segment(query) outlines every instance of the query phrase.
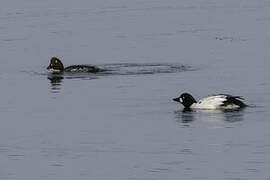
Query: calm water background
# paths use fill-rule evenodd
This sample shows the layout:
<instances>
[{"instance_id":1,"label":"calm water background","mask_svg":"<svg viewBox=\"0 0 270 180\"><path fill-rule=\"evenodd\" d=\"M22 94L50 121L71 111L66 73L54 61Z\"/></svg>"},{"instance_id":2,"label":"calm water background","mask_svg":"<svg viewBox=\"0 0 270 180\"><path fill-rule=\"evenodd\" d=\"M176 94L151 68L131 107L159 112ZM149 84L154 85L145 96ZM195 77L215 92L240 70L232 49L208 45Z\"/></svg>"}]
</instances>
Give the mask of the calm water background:
<instances>
[{"instance_id":1,"label":"calm water background","mask_svg":"<svg viewBox=\"0 0 270 180\"><path fill-rule=\"evenodd\" d=\"M203 179L211 180L224 179L229 180L270 179L270 112L269 72L270 58L270 0L228 0L224 1L204 0L129 0L94 0L90 1L38 0L2 0L0 10L0 52L1 56L0 77L1 86L0 105L1 122L0 131L0 180L35 180L39 179L58 180L76 179L115 180L154 180ZM97 76L93 75L64 75L52 82L45 69L51 56L58 56L66 65L77 64L87 64L102 65L118 63L164 63L185 65L191 69L173 73L155 73L155 66L150 74L140 74L141 68L131 70L139 73ZM230 93L244 96L247 103L257 106L243 111L226 113L216 112L200 112L184 113L181 106L170 100L184 91L190 92L197 98L216 93Z\"/></svg>"}]
</instances>

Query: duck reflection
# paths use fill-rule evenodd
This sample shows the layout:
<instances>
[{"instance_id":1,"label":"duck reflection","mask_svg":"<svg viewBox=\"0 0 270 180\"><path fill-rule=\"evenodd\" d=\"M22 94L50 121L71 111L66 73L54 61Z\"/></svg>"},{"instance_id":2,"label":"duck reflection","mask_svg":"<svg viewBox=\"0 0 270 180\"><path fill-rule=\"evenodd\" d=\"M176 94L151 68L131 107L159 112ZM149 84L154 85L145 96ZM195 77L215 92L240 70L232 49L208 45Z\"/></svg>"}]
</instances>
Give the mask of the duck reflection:
<instances>
[{"instance_id":1,"label":"duck reflection","mask_svg":"<svg viewBox=\"0 0 270 180\"><path fill-rule=\"evenodd\" d=\"M194 117L195 114L194 113L190 108L185 108L182 110L178 110L174 112L175 116L177 120L177 122L188 123L189 123L195 120Z\"/></svg>"},{"instance_id":2,"label":"duck reflection","mask_svg":"<svg viewBox=\"0 0 270 180\"><path fill-rule=\"evenodd\" d=\"M54 93L59 93L61 89L62 83L63 85L63 80L65 79L69 80L70 79L89 80L97 79L99 78L95 75L82 73L51 73L46 77L50 80L51 88L51 92Z\"/></svg>"},{"instance_id":3,"label":"duck reflection","mask_svg":"<svg viewBox=\"0 0 270 180\"><path fill-rule=\"evenodd\" d=\"M241 121L245 118L243 118L244 113L244 109L240 109L238 110L233 110L235 111L229 110L225 111L224 114L225 118L223 119L228 122L236 122Z\"/></svg>"},{"instance_id":4,"label":"duck reflection","mask_svg":"<svg viewBox=\"0 0 270 180\"><path fill-rule=\"evenodd\" d=\"M189 123L198 119L198 120L202 120L211 122L216 121L234 122L242 121L244 119L243 117L244 113L244 109L234 110L193 110L185 108L183 110L179 110L174 112L175 116L177 122L185 123Z\"/></svg>"},{"instance_id":5,"label":"duck reflection","mask_svg":"<svg viewBox=\"0 0 270 180\"><path fill-rule=\"evenodd\" d=\"M50 79L51 87L51 92L54 93L59 93L61 89L62 82L64 78L63 77L61 74L50 74L48 77L49 81Z\"/></svg>"}]
</instances>

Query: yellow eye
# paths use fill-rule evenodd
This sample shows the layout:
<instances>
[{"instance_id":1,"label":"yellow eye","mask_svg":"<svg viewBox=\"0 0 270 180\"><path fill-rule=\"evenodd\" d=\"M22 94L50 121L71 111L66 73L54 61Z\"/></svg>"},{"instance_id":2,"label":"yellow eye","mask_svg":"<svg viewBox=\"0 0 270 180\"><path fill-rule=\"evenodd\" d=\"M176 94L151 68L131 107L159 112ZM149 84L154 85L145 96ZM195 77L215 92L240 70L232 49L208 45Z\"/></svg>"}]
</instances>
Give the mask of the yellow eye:
<instances>
[{"instance_id":1,"label":"yellow eye","mask_svg":"<svg viewBox=\"0 0 270 180\"><path fill-rule=\"evenodd\" d=\"M55 62L56 63L58 63L57 59Z\"/></svg>"},{"instance_id":2,"label":"yellow eye","mask_svg":"<svg viewBox=\"0 0 270 180\"><path fill-rule=\"evenodd\" d=\"M182 97L183 100L185 97Z\"/></svg>"}]
</instances>

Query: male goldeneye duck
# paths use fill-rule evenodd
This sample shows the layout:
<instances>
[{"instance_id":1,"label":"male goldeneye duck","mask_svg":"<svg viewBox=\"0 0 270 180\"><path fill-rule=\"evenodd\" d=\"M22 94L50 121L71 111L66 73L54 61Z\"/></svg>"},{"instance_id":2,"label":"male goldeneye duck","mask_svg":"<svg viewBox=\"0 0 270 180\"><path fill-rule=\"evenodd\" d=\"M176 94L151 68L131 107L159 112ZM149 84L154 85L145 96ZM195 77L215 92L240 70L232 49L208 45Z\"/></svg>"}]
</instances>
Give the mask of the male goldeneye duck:
<instances>
[{"instance_id":1,"label":"male goldeneye duck","mask_svg":"<svg viewBox=\"0 0 270 180\"><path fill-rule=\"evenodd\" d=\"M244 100L242 97L238 96L234 96L226 94L220 94L207 97L203 98L204 99L199 100L199 102L196 101L193 96L188 93L183 93L180 97L172 99L175 101L180 103L187 109L207 109L211 110L215 109L228 110L240 109L246 107L247 105L240 100Z\"/></svg>"},{"instance_id":2,"label":"male goldeneye duck","mask_svg":"<svg viewBox=\"0 0 270 180\"><path fill-rule=\"evenodd\" d=\"M69 66L65 68L64 67L63 63L58 58L54 57L52 57L50 61L50 63L47 69L52 71L53 72L59 73L64 72L84 72L93 73L102 72L106 70L104 69L102 69L95 66L83 65L75 65Z\"/></svg>"}]
</instances>

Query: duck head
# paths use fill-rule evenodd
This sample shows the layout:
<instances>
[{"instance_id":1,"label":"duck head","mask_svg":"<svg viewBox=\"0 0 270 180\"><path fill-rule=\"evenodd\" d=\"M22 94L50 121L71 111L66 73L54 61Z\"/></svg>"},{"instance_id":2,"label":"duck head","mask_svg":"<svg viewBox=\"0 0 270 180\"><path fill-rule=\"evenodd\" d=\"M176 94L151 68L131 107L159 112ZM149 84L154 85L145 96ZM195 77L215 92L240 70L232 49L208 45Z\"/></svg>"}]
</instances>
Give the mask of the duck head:
<instances>
[{"instance_id":1,"label":"duck head","mask_svg":"<svg viewBox=\"0 0 270 180\"><path fill-rule=\"evenodd\" d=\"M182 94L178 97L173 99L173 100L182 104L185 108L188 108L193 104L198 102L194 99L194 97L188 93L184 93Z\"/></svg>"},{"instance_id":2,"label":"duck head","mask_svg":"<svg viewBox=\"0 0 270 180\"><path fill-rule=\"evenodd\" d=\"M64 71L64 67L62 63L58 58L54 57L52 57L50 61L50 63L48 67L47 68L48 70L52 70L54 72L59 72L57 73L62 72Z\"/></svg>"}]
</instances>

